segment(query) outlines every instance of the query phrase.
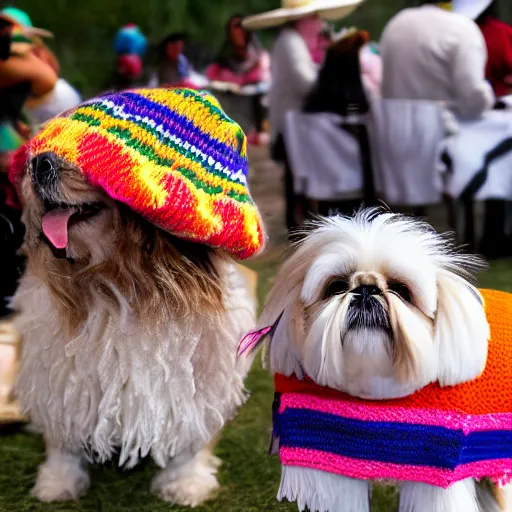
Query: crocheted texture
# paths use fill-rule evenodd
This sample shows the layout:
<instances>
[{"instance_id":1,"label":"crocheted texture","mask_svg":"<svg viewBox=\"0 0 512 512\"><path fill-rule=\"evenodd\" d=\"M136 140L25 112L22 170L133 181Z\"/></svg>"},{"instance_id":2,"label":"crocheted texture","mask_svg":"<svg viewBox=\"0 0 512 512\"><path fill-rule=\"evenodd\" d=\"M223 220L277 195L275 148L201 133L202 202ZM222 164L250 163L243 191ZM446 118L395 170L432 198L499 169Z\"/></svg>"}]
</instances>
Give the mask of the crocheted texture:
<instances>
[{"instance_id":1,"label":"crocheted texture","mask_svg":"<svg viewBox=\"0 0 512 512\"><path fill-rule=\"evenodd\" d=\"M110 197L125 204L152 223L177 236L224 249L239 259L245 259L261 251L264 244L263 228L258 211L248 191L247 174L246 138L241 128L224 113L216 99L208 93L182 89L147 89L121 92L92 99L52 120L24 147L25 161L39 154L52 151L78 168L92 185L103 189Z\"/></svg>"},{"instance_id":2,"label":"crocheted texture","mask_svg":"<svg viewBox=\"0 0 512 512\"><path fill-rule=\"evenodd\" d=\"M294 377L275 376L276 401L274 405L274 434L280 441L281 464L312 468L360 479L391 479L422 482L446 488L456 482L470 477L477 478L489 477L501 485L512 481L512 346L512 295L495 291L483 290L487 317L491 327L491 337L486 367L482 375L473 381L453 387L441 388L437 383L428 386L410 397L385 401L364 401L334 390L320 387L310 380L300 381Z\"/></svg>"}]
</instances>

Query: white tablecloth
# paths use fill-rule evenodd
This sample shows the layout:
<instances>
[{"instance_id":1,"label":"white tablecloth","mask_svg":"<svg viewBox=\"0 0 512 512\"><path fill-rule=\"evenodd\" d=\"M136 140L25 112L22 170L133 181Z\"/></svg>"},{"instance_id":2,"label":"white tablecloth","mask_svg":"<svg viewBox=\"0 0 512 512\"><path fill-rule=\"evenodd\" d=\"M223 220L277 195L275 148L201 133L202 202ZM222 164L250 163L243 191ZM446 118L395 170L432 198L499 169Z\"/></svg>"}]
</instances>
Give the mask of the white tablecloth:
<instances>
[{"instance_id":1,"label":"white tablecloth","mask_svg":"<svg viewBox=\"0 0 512 512\"><path fill-rule=\"evenodd\" d=\"M344 119L334 114L323 113L317 114L307 114L295 111L287 112L285 124L285 141L288 159L294 175L294 188L296 193L315 200L334 200L358 198L362 196L363 180L359 145L355 137L340 127Z\"/></svg>"},{"instance_id":2,"label":"white tablecloth","mask_svg":"<svg viewBox=\"0 0 512 512\"><path fill-rule=\"evenodd\" d=\"M454 135L447 136L446 113L438 103L424 101L378 100L372 103L372 111L367 117L356 119L360 123L366 120L370 138L375 184L379 197L391 205L413 206L439 203L443 193L457 200L464 196L478 200L503 199L512 200L512 110L497 110L486 113L481 119L470 122L453 120ZM286 119L285 140L288 156L294 177L295 192L316 200L352 199L362 197L363 177L359 144L355 137L340 127L342 123L355 121L332 114L307 114L299 112L288 112Z\"/></svg>"},{"instance_id":3,"label":"white tablecloth","mask_svg":"<svg viewBox=\"0 0 512 512\"><path fill-rule=\"evenodd\" d=\"M438 168L437 162L440 145L445 135L445 124L441 107L436 102L402 100L376 100L372 104L370 131L371 137L370 141L374 166L375 185L380 197L391 205L414 206L433 204L440 201L441 195L435 184L435 178Z\"/></svg>"},{"instance_id":4,"label":"white tablecloth","mask_svg":"<svg viewBox=\"0 0 512 512\"><path fill-rule=\"evenodd\" d=\"M452 198L471 197L477 200L496 199L512 200L512 110L499 110L486 113L482 119L470 122L460 122L458 133L445 139L440 150L445 152L451 162L448 166L441 164L436 185Z\"/></svg>"}]
</instances>

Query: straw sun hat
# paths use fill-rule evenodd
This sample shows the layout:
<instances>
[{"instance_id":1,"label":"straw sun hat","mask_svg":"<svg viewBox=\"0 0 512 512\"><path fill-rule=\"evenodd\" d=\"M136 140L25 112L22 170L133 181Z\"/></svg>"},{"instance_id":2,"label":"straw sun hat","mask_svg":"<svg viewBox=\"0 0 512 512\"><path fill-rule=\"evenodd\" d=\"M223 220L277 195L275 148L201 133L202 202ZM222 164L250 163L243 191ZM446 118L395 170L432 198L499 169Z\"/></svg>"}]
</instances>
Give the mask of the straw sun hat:
<instances>
[{"instance_id":1,"label":"straw sun hat","mask_svg":"<svg viewBox=\"0 0 512 512\"><path fill-rule=\"evenodd\" d=\"M474 20L477 18L492 4L493 0L452 0L452 9L453 11L464 15Z\"/></svg>"},{"instance_id":2,"label":"straw sun hat","mask_svg":"<svg viewBox=\"0 0 512 512\"><path fill-rule=\"evenodd\" d=\"M349 15L363 0L282 0L282 8L252 16L244 18L243 22L243 26L250 30L256 30L280 25L309 15L316 14L322 18L331 21L339 20Z\"/></svg>"}]
</instances>

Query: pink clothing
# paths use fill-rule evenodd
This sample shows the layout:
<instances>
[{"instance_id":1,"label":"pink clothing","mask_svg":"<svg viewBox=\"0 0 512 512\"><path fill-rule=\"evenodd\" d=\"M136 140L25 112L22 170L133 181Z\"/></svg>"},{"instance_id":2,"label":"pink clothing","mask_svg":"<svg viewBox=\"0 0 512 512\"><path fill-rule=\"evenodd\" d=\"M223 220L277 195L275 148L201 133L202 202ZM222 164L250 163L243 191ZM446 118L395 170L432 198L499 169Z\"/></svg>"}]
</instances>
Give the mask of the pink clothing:
<instances>
[{"instance_id":1,"label":"pink clothing","mask_svg":"<svg viewBox=\"0 0 512 512\"><path fill-rule=\"evenodd\" d=\"M315 16L299 19L295 25L295 29L300 35L306 43L314 62L318 64L322 63L325 56L326 49L322 43L320 36L324 27L323 22Z\"/></svg>"},{"instance_id":2,"label":"pink clothing","mask_svg":"<svg viewBox=\"0 0 512 512\"><path fill-rule=\"evenodd\" d=\"M259 64L245 73L236 73L226 67L222 67L217 63L211 65L207 68L206 75L209 80L236 84L240 86L265 82L270 82L270 58L268 53L264 52L259 59Z\"/></svg>"},{"instance_id":3,"label":"pink clothing","mask_svg":"<svg viewBox=\"0 0 512 512\"><path fill-rule=\"evenodd\" d=\"M383 71L382 66L382 60L380 56L372 51L368 45L365 45L361 50L360 54L361 70L363 83L367 91L373 96L380 96L380 92L382 80L382 75Z\"/></svg>"}]
</instances>

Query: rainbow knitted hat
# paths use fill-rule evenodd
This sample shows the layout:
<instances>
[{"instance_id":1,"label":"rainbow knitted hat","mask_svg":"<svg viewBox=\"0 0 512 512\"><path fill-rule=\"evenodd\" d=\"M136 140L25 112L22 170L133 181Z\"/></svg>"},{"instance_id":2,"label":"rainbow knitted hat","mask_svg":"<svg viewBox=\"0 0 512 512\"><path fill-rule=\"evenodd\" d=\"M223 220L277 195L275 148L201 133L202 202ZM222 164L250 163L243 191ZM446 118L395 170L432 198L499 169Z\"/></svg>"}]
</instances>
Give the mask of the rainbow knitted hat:
<instances>
[{"instance_id":1,"label":"rainbow knitted hat","mask_svg":"<svg viewBox=\"0 0 512 512\"><path fill-rule=\"evenodd\" d=\"M150 222L176 236L224 249L237 259L245 259L259 253L264 245L263 226L257 209L250 195L247 183L248 163L246 153L246 138L241 128L225 114L216 99L208 93L182 89L146 89L120 92L94 98L48 122L41 132L26 144L24 160L51 151L79 168L90 183L102 189L112 198L125 204Z\"/></svg>"}]
</instances>

